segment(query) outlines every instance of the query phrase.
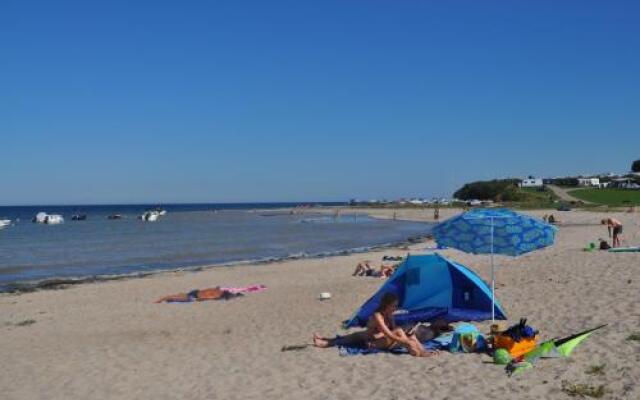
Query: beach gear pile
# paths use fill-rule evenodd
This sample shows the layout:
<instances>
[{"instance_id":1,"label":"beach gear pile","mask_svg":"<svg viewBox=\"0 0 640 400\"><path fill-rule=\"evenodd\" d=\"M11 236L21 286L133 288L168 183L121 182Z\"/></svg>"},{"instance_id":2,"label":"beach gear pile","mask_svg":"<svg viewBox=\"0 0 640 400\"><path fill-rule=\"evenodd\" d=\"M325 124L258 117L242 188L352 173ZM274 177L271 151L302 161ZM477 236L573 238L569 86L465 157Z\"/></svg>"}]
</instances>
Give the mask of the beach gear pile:
<instances>
[{"instance_id":1,"label":"beach gear pile","mask_svg":"<svg viewBox=\"0 0 640 400\"><path fill-rule=\"evenodd\" d=\"M530 326L526 325L526 319L521 319L519 323L510 327L506 330L497 334L493 338L493 359L496 364L501 365L506 365L505 370L509 376L520 373L533 367L534 363L541 358L551 358L568 357L578 345L596 331L607 325L603 325L560 339L553 339L537 344L537 338L538 332Z\"/></svg>"},{"instance_id":2,"label":"beach gear pile","mask_svg":"<svg viewBox=\"0 0 640 400\"><path fill-rule=\"evenodd\" d=\"M497 334L493 337L494 349L504 349L513 357L518 357L536 348L538 331L526 324L527 319L523 318L517 323L506 330Z\"/></svg>"},{"instance_id":3,"label":"beach gear pile","mask_svg":"<svg viewBox=\"0 0 640 400\"><path fill-rule=\"evenodd\" d=\"M552 339L538 344L537 341L539 332L527 324L525 319L521 319L518 323L501 332L496 333L491 337L486 337L471 323L460 323L452 332L448 332L422 343L425 350L439 350L454 353L485 353L492 354L494 363L498 365L504 365L507 375L511 376L532 368L535 363L541 358L550 358L569 357L575 348L592 334L607 325L603 325L559 339ZM397 354L408 354L408 350L403 347L395 347L389 350L380 350L352 344L348 345L337 343L340 356L366 355L387 352Z\"/></svg>"},{"instance_id":4,"label":"beach gear pile","mask_svg":"<svg viewBox=\"0 0 640 400\"><path fill-rule=\"evenodd\" d=\"M600 239L599 242L599 246L592 242L587 245L583 250L589 252L595 251L597 247L600 250L605 250L609 252L617 253L628 252L640 252L640 246L622 247L611 247L606 240Z\"/></svg>"}]
</instances>

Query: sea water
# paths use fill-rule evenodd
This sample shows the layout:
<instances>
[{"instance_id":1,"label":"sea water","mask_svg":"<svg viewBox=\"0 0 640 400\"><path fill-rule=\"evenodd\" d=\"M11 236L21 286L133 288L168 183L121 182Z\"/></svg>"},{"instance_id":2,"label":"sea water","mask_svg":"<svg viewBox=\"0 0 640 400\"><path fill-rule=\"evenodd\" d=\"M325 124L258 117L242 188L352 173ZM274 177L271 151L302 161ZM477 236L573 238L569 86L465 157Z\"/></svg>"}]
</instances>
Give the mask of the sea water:
<instances>
[{"instance_id":1,"label":"sea water","mask_svg":"<svg viewBox=\"0 0 640 400\"><path fill-rule=\"evenodd\" d=\"M277 209L288 204L220 204L214 205L166 205L168 213L155 222L145 222L136 218L149 207L141 206L11 207L0 207L0 217L19 221L0 231L0 292L42 286L58 279L100 279L208 265L232 265L240 263L273 261L290 258L319 257L367 250L376 247L401 243L409 238L427 235L431 226L425 223L374 219L362 214L355 214L345 211L338 217L308 209L303 213L292 214L287 210ZM62 214L66 221L59 225L32 224L31 219L38 211ZM87 221L71 221L72 214L87 214ZM124 219L108 220L107 216L115 213L122 214Z\"/></svg>"}]
</instances>

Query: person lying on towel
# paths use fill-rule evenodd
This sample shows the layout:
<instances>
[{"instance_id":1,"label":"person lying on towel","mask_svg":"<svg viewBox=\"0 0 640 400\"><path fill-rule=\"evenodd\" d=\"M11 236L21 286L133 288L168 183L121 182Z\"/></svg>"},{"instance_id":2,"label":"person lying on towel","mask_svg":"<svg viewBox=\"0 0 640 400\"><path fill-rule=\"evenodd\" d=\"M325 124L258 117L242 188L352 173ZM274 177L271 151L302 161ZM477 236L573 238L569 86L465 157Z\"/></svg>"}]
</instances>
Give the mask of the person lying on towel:
<instances>
[{"instance_id":1,"label":"person lying on towel","mask_svg":"<svg viewBox=\"0 0 640 400\"><path fill-rule=\"evenodd\" d=\"M375 267L371 266L370 261L367 260L358 264L352 276L365 276L372 277L387 278L391 276L397 267L397 265L388 265L382 264L377 271Z\"/></svg>"},{"instance_id":2,"label":"person lying on towel","mask_svg":"<svg viewBox=\"0 0 640 400\"><path fill-rule=\"evenodd\" d=\"M223 299L227 299L243 295L240 293L234 293L215 286L214 288L198 289L185 293L180 293L163 297L155 301L155 303L170 302L185 302L202 301Z\"/></svg>"},{"instance_id":3,"label":"person lying on towel","mask_svg":"<svg viewBox=\"0 0 640 400\"><path fill-rule=\"evenodd\" d=\"M435 355L438 351L425 350L423 346L413 332L408 334L402 329L394 325L393 313L398 309L398 299L396 295L392 293L386 293L382 298L379 306L376 311L369 319L366 331L355 333L344 337L328 338L323 338L316 334L313 335L313 342L314 346L321 348L331 347L336 345L349 346L363 346L374 349L383 350L389 350L396 347L405 347L411 355L417 357L426 357Z\"/></svg>"}]
</instances>

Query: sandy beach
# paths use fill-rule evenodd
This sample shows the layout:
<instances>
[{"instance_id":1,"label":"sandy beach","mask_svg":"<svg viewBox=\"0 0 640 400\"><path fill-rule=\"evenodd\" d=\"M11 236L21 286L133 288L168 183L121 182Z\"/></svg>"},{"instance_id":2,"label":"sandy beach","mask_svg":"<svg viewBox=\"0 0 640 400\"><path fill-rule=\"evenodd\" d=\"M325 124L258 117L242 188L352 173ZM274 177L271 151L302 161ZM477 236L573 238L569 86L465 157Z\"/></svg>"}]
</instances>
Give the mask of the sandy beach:
<instances>
[{"instance_id":1,"label":"sandy beach","mask_svg":"<svg viewBox=\"0 0 640 400\"><path fill-rule=\"evenodd\" d=\"M214 268L199 272L164 273L145 278L79 285L60 290L0 295L0 399L281 399L569 399L562 389L563 380L574 384L605 385L606 399L640 399L640 342L625 339L640 330L640 253L583 252L582 247L606 235L606 228L599 224L603 213L574 211L554 214L563 220L555 246L516 258L498 257L497 295L513 323L525 316L544 338L561 337L602 324L609 324L578 347L569 359L540 360L533 369L511 379L484 354L446 354L424 359L387 354L341 357L336 349L318 349L310 347L297 351L281 351L283 346L308 344L314 332L330 335L343 332L339 325L381 285L380 279L351 277L355 264L367 258L379 264L383 255L403 255L422 252L434 242L415 244L406 249L395 249L319 259L305 259L269 264ZM162 295L214 286L238 286L263 283L269 289L233 300L182 304L153 304ZM445 250L441 253L463 263L489 280L489 257L468 255L455 250ZM640 245L640 214L611 214L625 223L624 245ZM431 220L432 211L399 210L398 219ZM362 210L378 217L390 218L394 210ZM585 373L592 366L605 364L602 375ZM332 300L318 301L319 292L332 292ZM442 220L457 211L442 210ZM488 331L488 322L478 325Z\"/></svg>"}]
</instances>

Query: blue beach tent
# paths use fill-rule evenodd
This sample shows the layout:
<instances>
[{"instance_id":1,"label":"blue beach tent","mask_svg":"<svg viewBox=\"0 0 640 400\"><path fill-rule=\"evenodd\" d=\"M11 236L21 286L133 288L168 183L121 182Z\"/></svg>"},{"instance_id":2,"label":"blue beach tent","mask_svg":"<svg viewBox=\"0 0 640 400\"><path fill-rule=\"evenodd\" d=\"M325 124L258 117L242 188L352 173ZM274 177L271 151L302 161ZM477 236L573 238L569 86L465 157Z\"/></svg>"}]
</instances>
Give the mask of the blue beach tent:
<instances>
[{"instance_id":1,"label":"blue beach tent","mask_svg":"<svg viewBox=\"0 0 640 400\"><path fill-rule=\"evenodd\" d=\"M490 320L492 316L492 299L490 287L477 275L466 267L436 253L432 254L408 256L395 272L369 300L348 320L343 323L344 328L366 326L368 319L375 311L383 295L388 292L396 294L399 299L399 310L395 316L395 321L399 325L415 322L429 321L442 318L450 322L463 321L477 321ZM495 302L495 318L505 320L506 316L500 304Z\"/></svg>"}]
</instances>

